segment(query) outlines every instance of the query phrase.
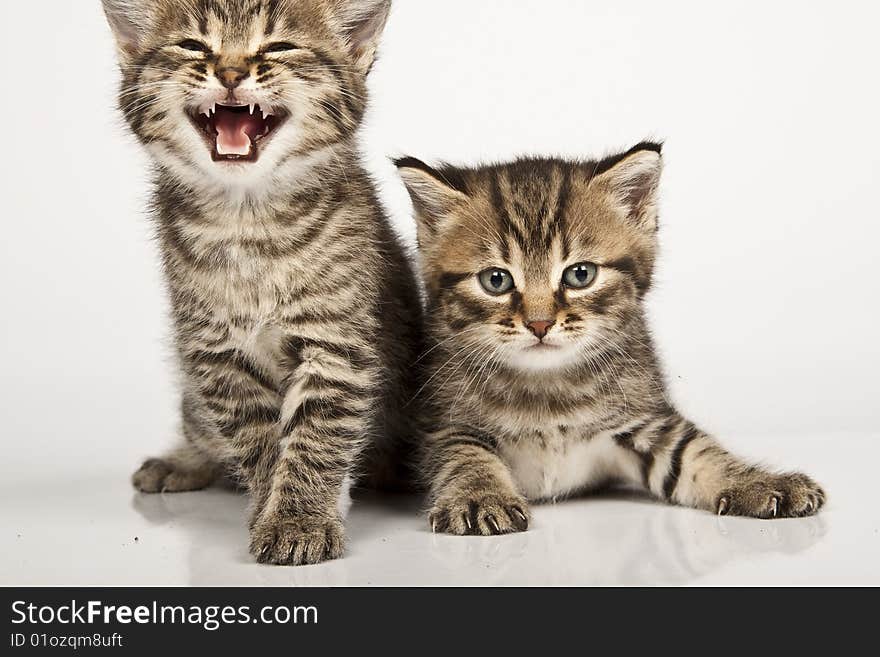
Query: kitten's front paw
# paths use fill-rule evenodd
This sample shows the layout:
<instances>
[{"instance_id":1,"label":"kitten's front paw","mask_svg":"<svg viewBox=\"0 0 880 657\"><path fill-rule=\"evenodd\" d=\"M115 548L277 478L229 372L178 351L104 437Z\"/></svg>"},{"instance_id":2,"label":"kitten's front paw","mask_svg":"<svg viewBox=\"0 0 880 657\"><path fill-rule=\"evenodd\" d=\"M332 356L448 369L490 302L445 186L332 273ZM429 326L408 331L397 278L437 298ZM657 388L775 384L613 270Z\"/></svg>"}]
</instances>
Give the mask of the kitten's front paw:
<instances>
[{"instance_id":1,"label":"kitten's front paw","mask_svg":"<svg viewBox=\"0 0 880 657\"><path fill-rule=\"evenodd\" d=\"M823 489L807 476L799 473L780 475L770 474L732 487L722 492L717 498L716 511L719 515L734 515L765 518L803 517L813 515L824 505L826 497Z\"/></svg>"},{"instance_id":2,"label":"kitten's front paw","mask_svg":"<svg viewBox=\"0 0 880 657\"><path fill-rule=\"evenodd\" d=\"M132 484L138 490L145 493L183 492L201 490L211 485L217 476L217 468L210 467L185 469L171 461L165 459L156 458L145 461L132 477Z\"/></svg>"},{"instance_id":3,"label":"kitten's front paw","mask_svg":"<svg viewBox=\"0 0 880 657\"><path fill-rule=\"evenodd\" d=\"M302 516L300 517L271 517L257 521L251 529L250 540L250 551L259 563L279 565L309 565L340 558L344 551L344 528L340 519L314 516Z\"/></svg>"},{"instance_id":4,"label":"kitten's front paw","mask_svg":"<svg viewBox=\"0 0 880 657\"><path fill-rule=\"evenodd\" d=\"M497 535L524 531L528 528L530 516L527 502L522 496L491 490L479 490L475 491L460 491L439 497L430 512L429 518L433 531L461 535Z\"/></svg>"}]
</instances>

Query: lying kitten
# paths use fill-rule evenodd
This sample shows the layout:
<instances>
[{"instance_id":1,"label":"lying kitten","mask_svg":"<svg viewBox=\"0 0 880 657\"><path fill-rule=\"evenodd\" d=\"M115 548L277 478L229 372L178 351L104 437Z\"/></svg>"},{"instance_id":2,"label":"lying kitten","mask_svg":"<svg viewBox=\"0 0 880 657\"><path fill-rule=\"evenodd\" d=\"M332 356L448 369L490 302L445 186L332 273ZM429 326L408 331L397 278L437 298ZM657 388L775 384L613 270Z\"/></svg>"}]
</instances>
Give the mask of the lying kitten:
<instances>
[{"instance_id":1,"label":"lying kitten","mask_svg":"<svg viewBox=\"0 0 880 657\"><path fill-rule=\"evenodd\" d=\"M408 371L419 349L419 300L414 277L356 154L355 133L365 111L367 78L391 0L150 0L103 0L117 39L123 77L119 102L129 125L155 160L154 210L170 297L183 384L181 445L165 456L147 461L133 477L135 487L146 493L196 490L230 471L247 486L253 499L250 552L262 563L303 564L339 557L344 549L340 503L347 499L347 484L360 464L374 484L390 483L401 460L396 439L414 433L400 407L412 394Z\"/></svg>"},{"instance_id":2,"label":"lying kitten","mask_svg":"<svg viewBox=\"0 0 880 657\"><path fill-rule=\"evenodd\" d=\"M657 193L661 170L661 146L644 142L626 153L597 162L574 163L557 160L525 160L506 165L467 170L446 167L435 170L410 157L397 163L417 210L432 345L428 354L430 377L421 394L433 401L433 418L424 463L432 504L430 519L435 530L458 534L495 534L526 530L529 520L527 500L552 500L617 481L640 486L661 499L714 512L767 518L811 515L823 505L825 493L803 474L775 474L740 461L676 411L668 402L641 303L650 286L657 248Z\"/></svg>"}]
</instances>

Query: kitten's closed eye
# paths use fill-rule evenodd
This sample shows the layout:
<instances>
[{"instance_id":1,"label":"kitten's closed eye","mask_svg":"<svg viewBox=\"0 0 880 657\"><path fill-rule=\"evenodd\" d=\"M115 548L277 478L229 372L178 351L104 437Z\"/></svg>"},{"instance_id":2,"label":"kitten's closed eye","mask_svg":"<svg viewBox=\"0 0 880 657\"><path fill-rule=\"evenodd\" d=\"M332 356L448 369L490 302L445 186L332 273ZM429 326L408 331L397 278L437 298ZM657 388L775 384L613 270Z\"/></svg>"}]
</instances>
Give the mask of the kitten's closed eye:
<instances>
[{"instance_id":1,"label":"kitten's closed eye","mask_svg":"<svg viewBox=\"0 0 880 657\"><path fill-rule=\"evenodd\" d=\"M204 43L194 39L186 39L177 44L178 47L189 51L206 53L210 52L210 48Z\"/></svg>"},{"instance_id":2,"label":"kitten's closed eye","mask_svg":"<svg viewBox=\"0 0 880 657\"><path fill-rule=\"evenodd\" d=\"M300 49L297 45L289 42L275 42L269 44L262 49L263 54L279 53L291 51Z\"/></svg>"}]
</instances>

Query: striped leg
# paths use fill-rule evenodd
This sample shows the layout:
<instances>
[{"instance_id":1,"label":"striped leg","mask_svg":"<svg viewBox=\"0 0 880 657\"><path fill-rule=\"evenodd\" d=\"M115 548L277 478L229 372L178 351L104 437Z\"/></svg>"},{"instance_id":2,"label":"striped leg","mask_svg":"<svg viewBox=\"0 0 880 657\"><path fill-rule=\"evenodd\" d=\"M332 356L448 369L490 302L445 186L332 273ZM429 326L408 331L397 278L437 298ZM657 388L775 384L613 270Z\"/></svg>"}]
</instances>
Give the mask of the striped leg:
<instances>
[{"instance_id":1,"label":"striped leg","mask_svg":"<svg viewBox=\"0 0 880 657\"><path fill-rule=\"evenodd\" d=\"M184 355L187 377L187 388L184 394L183 407L184 426L189 439L204 452L211 454L216 460L235 466L234 476L253 492L258 470L267 468L277 450L281 399L272 378L244 356L235 350L220 351L198 350Z\"/></svg>"},{"instance_id":2,"label":"striped leg","mask_svg":"<svg viewBox=\"0 0 880 657\"><path fill-rule=\"evenodd\" d=\"M295 338L288 343L288 350L298 353L299 363L288 380L282 407L282 437L279 452L270 477L260 482L251 529L251 553L262 563L292 565L309 564L340 557L344 547L344 531L339 509L341 496L345 494L345 484L365 443L377 405L378 372L372 365L375 356L351 346L341 349L329 343Z\"/></svg>"},{"instance_id":3,"label":"striped leg","mask_svg":"<svg viewBox=\"0 0 880 657\"><path fill-rule=\"evenodd\" d=\"M528 527L530 514L527 500L517 492L510 471L495 452L495 442L490 436L471 430L448 429L431 434L428 438L427 468L430 479L430 497L432 505L429 516L433 531L461 535L491 535L525 531Z\"/></svg>"},{"instance_id":4,"label":"striped leg","mask_svg":"<svg viewBox=\"0 0 880 657\"><path fill-rule=\"evenodd\" d=\"M182 354L186 378L182 407L182 431L186 442L162 457L147 460L134 475L132 480L135 487L143 492L181 492L205 488L226 472L228 463L240 466L236 476L245 483L249 480L258 458L277 437L278 408L280 404L272 382L252 364L234 350L218 351L195 349Z\"/></svg>"},{"instance_id":5,"label":"striped leg","mask_svg":"<svg viewBox=\"0 0 880 657\"><path fill-rule=\"evenodd\" d=\"M807 476L799 473L775 473L747 463L729 453L712 438L681 417L675 415L654 419L614 437L618 444L635 450L642 458L643 485L655 495L672 503L708 510L714 513L766 518L807 516L816 513L825 501L824 491Z\"/></svg>"},{"instance_id":6,"label":"striped leg","mask_svg":"<svg viewBox=\"0 0 880 657\"><path fill-rule=\"evenodd\" d=\"M223 468L219 463L190 443L183 443L160 458L153 458L146 460L132 477L132 483L137 490L146 493L170 493L200 490L211 485L223 474Z\"/></svg>"}]
</instances>

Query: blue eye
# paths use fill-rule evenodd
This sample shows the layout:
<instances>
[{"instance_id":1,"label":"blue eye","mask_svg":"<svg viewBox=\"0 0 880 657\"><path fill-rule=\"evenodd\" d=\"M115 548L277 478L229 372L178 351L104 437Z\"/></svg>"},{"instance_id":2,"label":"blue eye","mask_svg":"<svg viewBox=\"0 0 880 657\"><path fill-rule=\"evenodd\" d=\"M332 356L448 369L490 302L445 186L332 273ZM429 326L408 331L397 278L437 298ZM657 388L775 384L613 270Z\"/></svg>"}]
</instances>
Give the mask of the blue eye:
<instances>
[{"instance_id":1,"label":"blue eye","mask_svg":"<svg viewBox=\"0 0 880 657\"><path fill-rule=\"evenodd\" d=\"M482 271L478 276L481 285L486 292L494 296L499 296L510 292L514 287L514 283L512 275L507 270L496 268L492 268Z\"/></svg>"},{"instance_id":2,"label":"blue eye","mask_svg":"<svg viewBox=\"0 0 880 657\"><path fill-rule=\"evenodd\" d=\"M572 266L565 270L563 277L563 282L567 287L577 289L584 289L589 287L596 279L598 272L598 268L595 264L588 262L583 262Z\"/></svg>"}]
</instances>

